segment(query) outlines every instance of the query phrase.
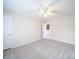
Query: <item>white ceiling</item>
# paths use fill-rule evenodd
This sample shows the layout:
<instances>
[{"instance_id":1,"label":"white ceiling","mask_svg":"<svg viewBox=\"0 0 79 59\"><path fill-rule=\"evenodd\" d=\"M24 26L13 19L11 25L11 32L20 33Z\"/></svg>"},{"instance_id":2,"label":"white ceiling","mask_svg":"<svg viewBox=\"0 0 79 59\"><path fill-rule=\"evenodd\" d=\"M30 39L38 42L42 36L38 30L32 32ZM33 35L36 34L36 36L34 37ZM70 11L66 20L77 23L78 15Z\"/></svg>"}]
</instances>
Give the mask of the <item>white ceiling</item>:
<instances>
[{"instance_id":1,"label":"white ceiling","mask_svg":"<svg viewBox=\"0 0 79 59\"><path fill-rule=\"evenodd\" d=\"M3 4L4 12L8 12L12 13L21 14L29 15L40 16L36 14L38 13L36 12L40 11L40 8L43 7L43 3L42 5L43 0L3 0ZM58 15L69 15L70 13L70 15L74 14L75 5L74 7L75 3L75 0L48 0L49 4L50 2L50 7L51 5L53 9L57 11L55 12L57 16Z\"/></svg>"}]
</instances>

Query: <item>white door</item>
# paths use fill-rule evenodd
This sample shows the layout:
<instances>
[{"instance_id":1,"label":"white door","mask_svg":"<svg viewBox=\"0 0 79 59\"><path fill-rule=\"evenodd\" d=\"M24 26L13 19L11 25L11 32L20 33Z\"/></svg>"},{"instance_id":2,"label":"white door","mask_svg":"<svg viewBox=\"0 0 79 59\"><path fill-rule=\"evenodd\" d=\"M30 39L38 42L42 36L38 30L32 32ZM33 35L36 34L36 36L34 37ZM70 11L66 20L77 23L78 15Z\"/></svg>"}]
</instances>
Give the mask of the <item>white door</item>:
<instances>
[{"instance_id":1,"label":"white door","mask_svg":"<svg viewBox=\"0 0 79 59\"><path fill-rule=\"evenodd\" d=\"M44 23L42 25L42 38L45 39L49 39L49 34L50 30L45 29L48 27L46 25L48 24Z\"/></svg>"},{"instance_id":2,"label":"white door","mask_svg":"<svg viewBox=\"0 0 79 59\"><path fill-rule=\"evenodd\" d=\"M3 18L3 47L4 51L6 49L12 48L12 42L13 44L12 39L12 26L13 28L12 23L12 18L13 17L9 16L4 15Z\"/></svg>"}]
</instances>

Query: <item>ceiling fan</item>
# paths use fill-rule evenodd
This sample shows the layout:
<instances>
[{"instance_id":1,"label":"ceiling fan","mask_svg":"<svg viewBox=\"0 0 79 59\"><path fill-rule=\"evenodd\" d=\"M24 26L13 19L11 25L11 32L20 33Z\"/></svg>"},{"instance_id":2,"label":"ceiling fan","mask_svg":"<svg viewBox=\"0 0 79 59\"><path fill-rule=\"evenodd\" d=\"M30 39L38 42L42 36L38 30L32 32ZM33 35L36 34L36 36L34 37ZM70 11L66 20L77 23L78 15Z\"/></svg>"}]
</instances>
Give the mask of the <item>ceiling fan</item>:
<instances>
[{"instance_id":1,"label":"ceiling fan","mask_svg":"<svg viewBox=\"0 0 79 59\"><path fill-rule=\"evenodd\" d=\"M47 17L49 15L55 15L55 13L53 13L52 7L45 7L41 9L39 13L41 15L45 17Z\"/></svg>"},{"instance_id":2,"label":"ceiling fan","mask_svg":"<svg viewBox=\"0 0 79 59\"><path fill-rule=\"evenodd\" d=\"M47 1L49 0L43 0L42 5L43 3L43 7L39 9L41 10L37 13L45 17L49 16L50 15L54 15L56 14L52 12L56 10L52 10L54 9L51 7L49 2Z\"/></svg>"}]
</instances>

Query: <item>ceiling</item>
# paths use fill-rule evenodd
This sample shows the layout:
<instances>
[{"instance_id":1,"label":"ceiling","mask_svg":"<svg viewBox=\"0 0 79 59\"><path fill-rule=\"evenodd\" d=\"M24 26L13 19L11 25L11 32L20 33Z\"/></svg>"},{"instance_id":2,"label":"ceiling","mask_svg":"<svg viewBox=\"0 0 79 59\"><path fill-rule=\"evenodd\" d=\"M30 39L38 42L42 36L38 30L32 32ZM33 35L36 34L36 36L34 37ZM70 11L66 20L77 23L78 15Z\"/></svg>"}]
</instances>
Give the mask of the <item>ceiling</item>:
<instances>
[{"instance_id":1,"label":"ceiling","mask_svg":"<svg viewBox=\"0 0 79 59\"><path fill-rule=\"evenodd\" d=\"M43 3L45 3L43 1L45 0L3 0L3 6L4 10L3 8L4 12L16 13L17 14L31 15L35 16L36 18L36 16L38 17L41 15L37 15L37 11L38 12L41 10L39 9L43 7ZM74 14L75 4L75 0L48 0L48 1L50 5L53 9L54 10L56 10L55 14L56 12L56 16L63 15L70 15Z\"/></svg>"}]
</instances>

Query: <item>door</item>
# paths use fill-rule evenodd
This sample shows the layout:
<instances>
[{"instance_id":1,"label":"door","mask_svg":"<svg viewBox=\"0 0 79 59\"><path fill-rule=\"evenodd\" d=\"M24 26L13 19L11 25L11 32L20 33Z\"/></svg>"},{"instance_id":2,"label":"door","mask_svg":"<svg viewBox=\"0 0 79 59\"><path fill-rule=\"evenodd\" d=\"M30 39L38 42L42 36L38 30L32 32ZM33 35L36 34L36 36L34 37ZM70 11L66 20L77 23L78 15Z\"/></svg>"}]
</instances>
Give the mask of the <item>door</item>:
<instances>
[{"instance_id":1,"label":"door","mask_svg":"<svg viewBox=\"0 0 79 59\"><path fill-rule=\"evenodd\" d=\"M50 25L49 24L43 23L42 26L42 38L45 39L49 39L50 35L49 37L50 31L49 29Z\"/></svg>"},{"instance_id":2,"label":"door","mask_svg":"<svg viewBox=\"0 0 79 59\"><path fill-rule=\"evenodd\" d=\"M3 47L4 51L6 49L12 48L12 28L13 30L12 26L13 28L12 23L12 18L13 17L4 15L3 18Z\"/></svg>"}]
</instances>

